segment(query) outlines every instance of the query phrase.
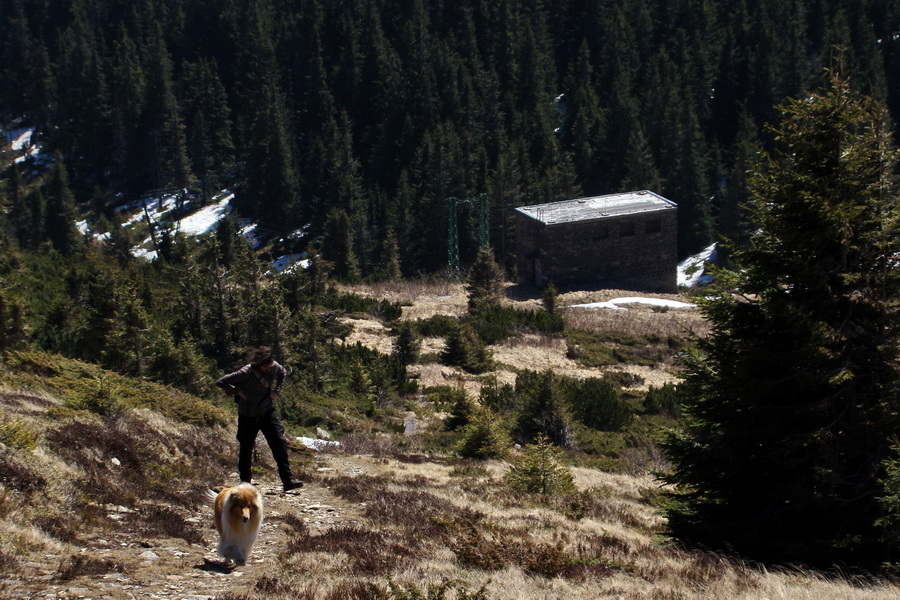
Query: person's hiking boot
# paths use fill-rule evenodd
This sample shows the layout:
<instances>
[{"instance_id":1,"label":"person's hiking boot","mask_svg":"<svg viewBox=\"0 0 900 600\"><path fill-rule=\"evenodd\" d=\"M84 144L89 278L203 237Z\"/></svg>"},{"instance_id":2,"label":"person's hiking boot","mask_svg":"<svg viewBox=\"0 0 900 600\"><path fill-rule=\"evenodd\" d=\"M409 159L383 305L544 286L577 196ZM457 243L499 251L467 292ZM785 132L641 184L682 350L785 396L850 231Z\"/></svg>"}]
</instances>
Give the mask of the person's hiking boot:
<instances>
[{"instance_id":1,"label":"person's hiking boot","mask_svg":"<svg viewBox=\"0 0 900 600\"><path fill-rule=\"evenodd\" d=\"M301 481L297 480L291 480L284 482L283 486L284 492L287 492L301 487L305 484Z\"/></svg>"}]
</instances>

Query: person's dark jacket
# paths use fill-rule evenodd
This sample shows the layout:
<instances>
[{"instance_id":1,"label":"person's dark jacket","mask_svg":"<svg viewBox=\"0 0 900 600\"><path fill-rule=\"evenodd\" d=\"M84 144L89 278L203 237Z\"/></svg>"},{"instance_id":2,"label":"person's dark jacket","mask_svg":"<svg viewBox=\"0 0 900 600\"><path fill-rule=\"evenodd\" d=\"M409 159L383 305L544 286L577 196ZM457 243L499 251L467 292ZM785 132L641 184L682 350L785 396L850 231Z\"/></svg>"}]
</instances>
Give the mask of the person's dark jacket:
<instances>
[{"instance_id":1,"label":"person's dark jacket","mask_svg":"<svg viewBox=\"0 0 900 600\"><path fill-rule=\"evenodd\" d=\"M246 400L236 398L238 405L238 415L244 417L259 417L265 415L274 410L274 405L270 392L278 392L287 374L283 366L274 361L268 373L264 374L257 368L249 364L234 372L224 376L217 381L216 385L224 390L229 395L235 395L238 390L246 396Z\"/></svg>"}]
</instances>

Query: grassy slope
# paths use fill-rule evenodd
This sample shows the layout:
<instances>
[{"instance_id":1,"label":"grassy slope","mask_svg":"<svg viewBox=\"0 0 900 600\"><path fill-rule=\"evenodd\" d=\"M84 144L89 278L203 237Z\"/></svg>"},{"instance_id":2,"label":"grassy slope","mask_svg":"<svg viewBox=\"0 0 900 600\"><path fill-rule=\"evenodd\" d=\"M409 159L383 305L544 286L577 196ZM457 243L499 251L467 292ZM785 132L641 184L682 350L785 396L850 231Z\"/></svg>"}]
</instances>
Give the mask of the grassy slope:
<instances>
[{"instance_id":1,"label":"grassy slope","mask_svg":"<svg viewBox=\"0 0 900 600\"><path fill-rule=\"evenodd\" d=\"M654 508L655 484L649 474L615 474L587 468L573 468L578 491L552 498L512 491L504 482L505 462L476 463L429 456L416 450L416 442L359 432L347 437L341 454L317 454L296 450L291 461L308 484L300 497L275 493L276 478L265 450L257 479L266 490L267 524L252 563L234 574L216 565L204 489L231 481L235 449L231 416L223 408L163 387L124 378L89 365L45 354L14 354L0 365L0 584L0 597L19 598L76 595L114 598L211 596L230 600L372 598L483 598L487 599L588 598L896 598L900 587L883 584L869 588L807 572L769 573L723 557L667 547L657 542L662 523Z\"/></svg>"}]
</instances>

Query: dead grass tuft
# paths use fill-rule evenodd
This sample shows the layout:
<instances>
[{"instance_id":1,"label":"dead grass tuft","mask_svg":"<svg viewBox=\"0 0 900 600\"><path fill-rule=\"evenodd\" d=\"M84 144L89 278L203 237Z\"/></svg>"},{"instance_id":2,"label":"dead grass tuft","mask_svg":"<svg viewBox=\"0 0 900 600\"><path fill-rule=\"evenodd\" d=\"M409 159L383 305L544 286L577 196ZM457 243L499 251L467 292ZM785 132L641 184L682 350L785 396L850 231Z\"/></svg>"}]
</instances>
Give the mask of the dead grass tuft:
<instances>
[{"instance_id":1,"label":"dead grass tuft","mask_svg":"<svg viewBox=\"0 0 900 600\"><path fill-rule=\"evenodd\" d=\"M346 434L342 437L340 446L333 448L329 448L328 451L345 455L364 455L381 457L394 455L397 451L396 444L393 438L389 435L377 432L367 431L357 431Z\"/></svg>"},{"instance_id":2,"label":"dead grass tuft","mask_svg":"<svg viewBox=\"0 0 900 600\"><path fill-rule=\"evenodd\" d=\"M160 537L166 537L182 539L191 544L203 545L204 541L203 535L197 526L187 521L184 515L170 506L150 505L141 507L139 511L129 514L125 522L132 532L145 536Z\"/></svg>"},{"instance_id":3,"label":"dead grass tuft","mask_svg":"<svg viewBox=\"0 0 900 600\"><path fill-rule=\"evenodd\" d=\"M349 573L375 575L385 574L404 567L407 562L421 550L416 543L409 545L407 538L353 525L332 528L319 535L313 536L301 535L292 537L288 542L286 552L292 554L314 552L339 553L347 556L346 568Z\"/></svg>"},{"instance_id":4,"label":"dead grass tuft","mask_svg":"<svg viewBox=\"0 0 900 600\"><path fill-rule=\"evenodd\" d=\"M312 584L308 584L299 590L293 585L283 580L276 577L265 576L259 578L255 584L255 590L264 594L268 597L279 596L296 600L316 600L315 588Z\"/></svg>"},{"instance_id":5,"label":"dead grass tuft","mask_svg":"<svg viewBox=\"0 0 900 600\"><path fill-rule=\"evenodd\" d=\"M0 549L0 573L12 574L19 566L20 562L18 558Z\"/></svg>"},{"instance_id":6,"label":"dead grass tuft","mask_svg":"<svg viewBox=\"0 0 900 600\"><path fill-rule=\"evenodd\" d=\"M445 533L452 523L479 523L486 517L480 512L467 508L461 508L446 500L426 492L401 490L396 492L384 491L366 505L366 516L376 523L387 524L400 528L413 539L435 538Z\"/></svg>"},{"instance_id":7,"label":"dead grass tuft","mask_svg":"<svg viewBox=\"0 0 900 600\"><path fill-rule=\"evenodd\" d=\"M390 597L386 591L380 586L372 582L361 580L341 581L325 595L324 600L386 600Z\"/></svg>"},{"instance_id":8,"label":"dead grass tuft","mask_svg":"<svg viewBox=\"0 0 900 600\"><path fill-rule=\"evenodd\" d=\"M655 336L681 338L694 334L703 337L710 333L709 323L697 309L680 309L661 312L631 304L626 311L605 309L577 308L566 308L563 313L567 325L573 328L593 332L601 332L612 331L634 336Z\"/></svg>"},{"instance_id":9,"label":"dead grass tuft","mask_svg":"<svg viewBox=\"0 0 900 600\"><path fill-rule=\"evenodd\" d=\"M60 518L57 514L43 515L39 515L34 518L33 522L35 526L48 535L59 541L74 544L80 543L81 539L79 533L79 525L83 527L84 522L90 523L95 522L102 518L103 514L102 510L98 507L86 507L84 512L86 517L82 523L74 522L67 518Z\"/></svg>"},{"instance_id":10,"label":"dead grass tuft","mask_svg":"<svg viewBox=\"0 0 900 600\"><path fill-rule=\"evenodd\" d=\"M130 567L127 565L106 559L101 559L82 554L78 554L70 557L61 564L58 570L57 576L64 581L68 581L80 576L84 576L88 577L105 574L113 572L125 573Z\"/></svg>"},{"instance_id":11,"label":"dead grass tuft","mask_svg":"<svg viewBox=\"0 0 900 600\"><path fill-rule=\"evenodd\" d=\"M5 488L17 491L27 496L33 495L46 487L47 483L46 479L32 468L22 462L12 453L0 447L0 480ZM5 509L0 505L0 517ZM2 490L5 497L6 490Z\"/></svg>"}]
</instances>

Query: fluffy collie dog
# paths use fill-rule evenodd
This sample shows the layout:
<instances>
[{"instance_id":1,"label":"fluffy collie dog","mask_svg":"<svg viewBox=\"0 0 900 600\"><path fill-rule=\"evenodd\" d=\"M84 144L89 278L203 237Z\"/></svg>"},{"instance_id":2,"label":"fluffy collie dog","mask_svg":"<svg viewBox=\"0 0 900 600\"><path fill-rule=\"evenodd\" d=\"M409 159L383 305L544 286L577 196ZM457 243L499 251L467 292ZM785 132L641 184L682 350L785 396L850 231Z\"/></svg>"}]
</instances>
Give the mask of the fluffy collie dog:
<instances>
[{"instance_id":1,"label":"fluffy collie dog","mask_svg":"<svg viewBox=\"0 0 900 600\"><path fill-rule=\"evenodd\" d=\"M207 495L214 498L214 522L219 535L218 554L228 562L244 565L258 536L263 519L263 497L256 488L247 482L239 485L221 490L218 494L210 490Z\"/></svg>"}]
</instances>

